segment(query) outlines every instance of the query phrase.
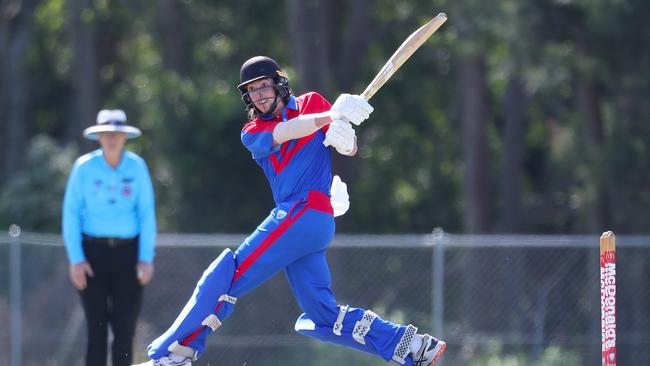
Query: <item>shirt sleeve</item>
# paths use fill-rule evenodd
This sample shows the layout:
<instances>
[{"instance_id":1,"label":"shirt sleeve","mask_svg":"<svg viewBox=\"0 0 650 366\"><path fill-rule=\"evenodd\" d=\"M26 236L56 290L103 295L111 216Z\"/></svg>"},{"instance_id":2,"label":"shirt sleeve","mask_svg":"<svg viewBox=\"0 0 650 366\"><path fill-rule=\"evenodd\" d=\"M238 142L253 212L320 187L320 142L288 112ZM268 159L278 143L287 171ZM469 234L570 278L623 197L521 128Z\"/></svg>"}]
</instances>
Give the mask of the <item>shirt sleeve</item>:
<instances>
[{"instance_id":1,"label":"shirt sleeve","mask_svg":"<svg viewBox=\"0 0 650 366\"><path fill-rule=\"evenodd\" d=\"M138 183L139 187L138 191L137 212L140 227L139 242L139 261L146 262L153 262L155 253L155 244L157 233L157 225L155 213L155 203L153 187L148 169L145 161L142 159L139 171Z\"/></svg>"},{"instance_id":2,"label":"shirt sleeve","mask_svg":"<svg viewBox=\"0 0 650 366\"><path fill-rule=\"evenodd\" d=\"M251 152L254 159L260 159L268 156L275 152L279 151L280 145L273 146L273 131L279 122L262 122L252 121L244 126L241 133L241 140L245 147Z\"/></svg>"},{"instance_id":3,"label":"shirt sleeve","mask_svg":"<svg viewBox=\"0 0 650 366\"><path fill-rule=\"evenodd\" d=\"M84 205L83 194L82 175L78 161L76 161L72 169L66 187L64 198L62 213L62 234L70 264L76 264L86 260L82 245L82 234L81 230L82 210Z\"/></svg>"},{"instance_id":4,"label":"shirt sleeve","mask_svg":"<svg viewBox=\"0 0 650 366\"><path fill-rule=\"evenodd\" d=\"M330 102L317 92L311 92L306 94L301 113L299 114L305 114L318 113L325 112L330 110L332 106ZM320 128L323 132L327 132L329 128L329 123Z\"/></svg>"}]
</instances>

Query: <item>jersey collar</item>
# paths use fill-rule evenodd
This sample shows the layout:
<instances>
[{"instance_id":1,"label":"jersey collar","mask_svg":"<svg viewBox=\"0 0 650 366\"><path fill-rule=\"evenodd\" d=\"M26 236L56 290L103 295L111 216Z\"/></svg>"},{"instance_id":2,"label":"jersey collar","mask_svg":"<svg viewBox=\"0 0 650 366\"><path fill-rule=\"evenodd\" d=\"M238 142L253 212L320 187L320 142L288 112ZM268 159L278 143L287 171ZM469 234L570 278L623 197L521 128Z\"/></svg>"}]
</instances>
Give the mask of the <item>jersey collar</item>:
<instances>
[{"instance_id":1,"label":"jersey collar","mask_svg":"<svg viewBox=\"0 0 650 366\"><path fill-rule=\"evenodd\" d=\"M287 108L289 108L293 110L298 110L298 107L296 98L292 95L291 95L287 104L283 110L282 113L282 118L283 122L288 120L287 112Z\"/></svg>"}]
</instances>

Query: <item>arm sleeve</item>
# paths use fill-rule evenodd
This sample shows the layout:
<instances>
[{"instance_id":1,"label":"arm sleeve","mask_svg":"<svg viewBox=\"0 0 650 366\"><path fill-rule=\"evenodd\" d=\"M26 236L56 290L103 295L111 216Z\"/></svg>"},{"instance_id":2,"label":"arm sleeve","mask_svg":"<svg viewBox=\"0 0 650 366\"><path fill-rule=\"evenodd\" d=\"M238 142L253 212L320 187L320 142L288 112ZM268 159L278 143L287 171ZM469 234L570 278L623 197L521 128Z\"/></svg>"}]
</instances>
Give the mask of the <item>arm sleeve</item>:
<instances>
[{"instance_id":1,"label":"arm sleeve","mask_svg":"<svg viewBox=\"0 0 650 366\"><path fill-rule=\"evenodd\" d=\"M298 139L312 134L317 131L322 127L317 124L317 120L322 114L311 114L309 115L300 115L288 121L277 125L273 132L273 138L276 143L280 144L290 140ZM330 122L323 124L327 126Z\"/></svg>"},{"instance_id":2,"label":"arm sleeve","mask_svg":"<svg viewBox=\"0 0 650 366\"><path fill-rule=\"evenodd\" d=\"M82 176L79 163L75 162L67 183L64 198L62 214L62 234L70 264L76 264L86 260L82 245L81 219L83 206L83 193Z\"/></svg>"},{"instance_id":3,"label":"arm sleeve","mask_svg":"<svg viewBox=\"0 0 650 366\"><path fill-rule=\"evenodd\" d=\"M153 262L155 251L155 244L157 233L157 225L155 213L155 203L153 187L148 169L146 163L142 160L138 182L139 186L137 209L137 215L140 227L139 242L139 261L146 262Z\"/></svg>"},{"instance_id":4,"label":"arm sleeve","mask_svg":"<svg viewBox=\"0 0 650 366\"><path fill-rule=\"evenodd\" d=\"M326 112L330 110L332 105L329 101L317 92L311 92L307 94L307 96L303 108L302 114L306 114L319 113ZM329 123L320 128L323 132L327 132L329 128Z\"/></svg>"},{"instance_id":5,"label":"arm sleeve","mask_svg":"<svg viewBox=\"0 0 650 366\"><path fill-rule=\"evenodd\" d=\"M241 133L241 140L244 146L251 152L254 159L258 159L266 157L280 150L280 145L273 146L273 131L279 122L259 122L253 121L244 126Z\"/></svg>"},{"instance_id":6,"label":"arm sleeve","mask_svg":"<svg viewBox=\"0 0 650 366\"><path fill-rule=\"evenodd\" d=\"M332 119L329 113L331 106L329 102L319 94L315 92L311 92L305 95L300 113L296 116L283 123L279 123L273 131L273 136L275 143L280 144L290 140L298 139L303 137L308 136L321 129L325 132L329 130L329 125Z\"/></svg>"}]
</instances>

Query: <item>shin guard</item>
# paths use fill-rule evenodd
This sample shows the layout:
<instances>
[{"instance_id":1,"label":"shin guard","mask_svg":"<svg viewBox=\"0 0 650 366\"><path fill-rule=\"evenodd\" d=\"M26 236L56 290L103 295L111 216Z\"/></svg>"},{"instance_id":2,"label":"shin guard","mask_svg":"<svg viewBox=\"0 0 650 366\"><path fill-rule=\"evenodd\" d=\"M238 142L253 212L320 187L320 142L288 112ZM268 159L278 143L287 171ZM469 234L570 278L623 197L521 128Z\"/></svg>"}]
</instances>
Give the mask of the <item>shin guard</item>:
<instances>
[{"instance_id":1,"label":"shin guard","mask_svg":"<svg viewBox=\"0 0 650 366\"><path fill-rule=\"evenodd\" d=\"M205 342L208 334L217 329L233 310L236 298L228 295L236 267L234 253L229 249L225 249L217 259L213 261L203 274L189 300L170 328L163 334L151 343L148 348L148 354L151 359L157 359L165 356L179 347L188 348L195 351L196 357L205 350Z\"/></svg>"}]
</instances>

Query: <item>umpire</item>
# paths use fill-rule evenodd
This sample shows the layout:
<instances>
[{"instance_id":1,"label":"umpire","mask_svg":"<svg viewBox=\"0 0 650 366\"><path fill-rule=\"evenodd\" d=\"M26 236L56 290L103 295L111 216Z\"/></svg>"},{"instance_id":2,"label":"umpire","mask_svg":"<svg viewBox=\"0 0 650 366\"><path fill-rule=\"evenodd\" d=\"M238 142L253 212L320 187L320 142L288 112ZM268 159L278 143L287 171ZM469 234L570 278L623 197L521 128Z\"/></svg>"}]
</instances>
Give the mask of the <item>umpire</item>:
<instances>
[{"instance_id":1,"label":"umpire","mask_svg":"<svg viewBox=\"0 0 650 366\"><path fill-rule=\"evenodd\" d=\"M72 284L79 291L87 322L88 333L86 359L86 366L105 366L107 361L108 327L110 323L114 337L112 345L113 366L130 365L132 360L132 352L135 329L142 300L143 287L152 280L154 269L153 263L156 234L156 224L153 188L146 163L142 158L124 148L127 139L141 136L141 131L135 127L128 125L125 113L121 110L101 110L97 116L97 124L86 129L83 134L86 138L99 141L101 148L79 157L74 164L67 183L63 206L62 232L70 265L69 271Z\"/></svg>"}]
</instances>

